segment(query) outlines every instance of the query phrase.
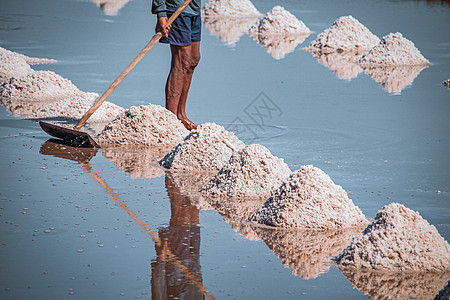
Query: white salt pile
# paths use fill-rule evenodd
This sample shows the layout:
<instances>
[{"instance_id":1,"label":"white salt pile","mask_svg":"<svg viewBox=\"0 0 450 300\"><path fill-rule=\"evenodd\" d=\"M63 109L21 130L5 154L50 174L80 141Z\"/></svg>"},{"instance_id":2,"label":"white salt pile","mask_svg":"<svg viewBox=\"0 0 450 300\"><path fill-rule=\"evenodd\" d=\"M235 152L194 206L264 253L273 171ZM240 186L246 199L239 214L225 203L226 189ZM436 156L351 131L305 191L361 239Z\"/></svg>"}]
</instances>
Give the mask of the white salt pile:
<instances>
[{"instance_id":1,"label":"white salt pile","mask_svg":"<svg viewBox=\"0 0 450 300\"><path fill-rule=\"evenodd\" d=\"M42 101L50 101L59 100L71 97L81 96L84 92L80 91L72 82L51 71L34 71L32 70L26 74L25 74L11 78L9 81L3 83L0 87L0 95L3 97L9 97L15 99L24 99Z\"/></svg>"},{"instance_id":2,"label":"white salt pile","mask_svg":"<svg viewBox=\"0 0 450 300\"><path fill-rule=\"evenodd\" d=\"M249 29L255 21L256 21L257 17L209 17L204 19L204 23L206 28L214 35L220 37L220 39L228 45L235 45L239 40L241 36L248 32Z\"/></svg>"},{"instance_id":3,"label":"white salt pile","mask_svg":"<svg viewBox=\"0 0 450 300\"><path fill-rule=\"evenodd\" d=\"M249 17L254 16L258 17L262 15L249 0L209 0L204 6L202 10L203 17Z\"/></svg>"},{"instance_id":4,"label":"white salt pile","mask_svg":"<svg viewBox=\"0 0 450 300\"><path fill-rule=\"evenodd\" d=\"M261 145L253 144L245 147L243 150L233 154L227 164L209 181L204 185L201 191L204 195L212 198L223 197L234 197L239 198L243 197L260 198L267 198L291 173L289 167L285 164L283 160L272 155L268 149Z\"/></svg>"},{"instance_id":5,"label":"white salt pile","mask_svg":"<svg viewBox=\"0 0 450 300\"><path fill-rule=\"evenodd\" d=\"M41 107L30 116L30 118L36 118L40 119L45 118L54 118L61 117L79 119L89 110L99 95L95 93L88 93L82 92L82 95L48 103ZM94 113L88 120L90 123L96 122L107 123L114 119L116 116L125 110L121 107L106 100Z\"/></svg>"},{"instance_id":6,"label":"white salt pile","mask_svg":"<svg viewBox=\"0 0 450 300\"><path fill-rule=\"evenodd\" d=\"M358 76L363 70L356 62L362 57L362 55L354 52L347 52L339 53L335 52L331 53L323 53L319 51L311 51L312 54L318 61L320 63L332 70L337 77L346 80L350 80Z\"/></svg>"},{"instance_id":7,"label":"white salt pile","mask_svg":"<svg viewBox=\"0 0 450 300\"><path fill-rule=\"evenodd\" d=\"M160 162L161 165L168 169L179 171L199 171L218 172L229 159L234 152L242 150L246 145L236 137L234 133L228 131L223 127L214 123L206 123L197 127L197 129L193 130L185 137L183 141L171 150Z\"/></svg>"},{"instance_id":8,"label":"white salt pile","mask_svg":"<svg viewBox=\"0 0 450 300\"><path fill-rule=\"evenodd\" d=\"M21 59L30 65L41 64L53 63L57 63L57 60L45 58L28 57L28 56L11 51L4 48L0 47L0 57L3 56L9 57L11 58L15 57L17 59Z\"/></svg>"},{"instance_id":9,"label":"white salt pile","mask_svg":"<svg viewBox=\"0 0 450 300\"><path fill-rule=\"evenodd\" d=\"M134 106L117 116L114 120L109 123L97 137L98 143L111 144L120 144L124 145L128 144L154 146L174 146L183 140L184 137L189 133L173 113L158 105L151 104L144 106Z\"/></svg>"},{"instance_id":10,"label":"white salt pile","mask_svg":"<svg viewBox=\"0 0 450 300\"><path fill-rule=\"evenodd\" d=\"M6 81L12 77L20 76L25 75L33 71L29 65L25 60L20 54L10 51L0 47L0 82Z\"/></svg>"},{"instance_id":11,"label":"white salt pile","mask_svg":"<svg viewBox=\"0 0 450 300\"><path fill-rule=\"evenodd\" d=\"M113 16L117 15L121 8L122 8L131 0L90 0L93 2L103 10L105 14L109 16Z\"/></svg>"},{"instance_id":12,"label":"white salt pile","mask_svg":"<svg viewBox=\"0 0 450 300\"><path fill-rule=\"evenodd\" d=\"M421 66L376 66L374 67L370 66L366 66L363 71L367 74L380 84L381 87L390 93L399 94L403 91L402 90L411 85L416 77L418 76L423 69L428 67L423 65Z\"/></svg>"},{"instance_id":13,"label":"white salt pile","mask_svg":"<svg viewBox=\"0 0 450 300\"><path fill-rule=\"evenodd\" d=\"M365 26L361 24L358 20L351 16L344 16L336 20L331 27L320 33L314 41L304 50L315 51L319 50L325 53L340 51L355 51L359 52L370 49L375 46L380 42L380 39L369 31Z\"/></svg>"},{"instance_id":14,"label":"white salt pile","mask_svg":"<svg viewBox=\"0 0 450 300\"><path fill-rule=\"evenodd\" d=\"M330 257L334 256L341 252L351 241L353 236L359 233L361 229L333 230L322 231L312 230L282 230L252 225L253 230L267 245L286 267L290 268L293 274L304 279L310 279L315 278L329 270L330 266Z\"/></svg>"},{"instance_id":15,"label":"white salt pile","mask_svg":"<svg viewBox=\"0 0 450 300\"><path fill-rule=\"evenodd\" d=\"M280 6L276 6L263 17L253 24L249 31L250 36L255 36L259 34L274 34L278 35L301 34L310 34L311 32L309 28L300 20L299 20L291 13Z\"/></svg>"},{"instance_id":16,"label":"white salt pile","mask_svg":"<svg viewBox=\"0 0 450 300\"><path fill-rule=\"evenodd\" d=\"M261 46L265 48L267 52L274 58L278 60L284 58L288 54L294 51L299 44L303 43L305 39L310 35L306 34L304 35L287 35L283 36L273 35L259 35L254 38Z\"/></svg>"},{"instance_id":17,"label":"white salt pile","mask_svg":"<svg viewBox=\"0 0 450 300\"><path fill-rule=\"evenodd\" d=\"M351 282L352 286L371 299L390 299L394 300L415 299L423 299L448 300L449 296L442 298L438 297L440 291L446 284L450 278L450 272L397 272L393 273L387 272L364 272L352 270L342 270L347 279Z\"/></svg>"},{"instance_id":18,"label":"white salt pile","mask_svg":"<svg viewBox=\"0 0 450 300\"><path fill-rule=\"evenodd\" d=\"M166 149L132 146L124 146L120 147L103 148L102 154L106 158L114 163L114 165L122 170L132 178L147 178L149 179L163 176L165 172L162 168L158 166L157 161L163 154Z\"/></svg>"},{"instance_id":19,"label":"white salt pile","mask_svg":"<svg viewBox=\"0 0 450 300\"><path fill-rule=\"evenodd\" d=\"M361 58L359 62L362 66L372 66L376 65L381 66L405 66L432 65L420 52L411 41L403 37L402 33L396 32L398 33L391 33L385 36L380 43L372 48L369 53L368 53Z\"/></svg>"},{"instance_id":20,"label":"white salt pile","mask_svg":"<svg viewBox=\"0 0 450 300\"><path fill-rule=\"evenodd\" d=\"M307 165L292 173L290 177L277 189L263 205L250 219L250 221L271 226L287 228L316 229L336 229L365 226L369 223L359 208L348 198L347 194L341 186L334 184L330 177L321 170L311 165Z\"/></svg>"},{"instance_id":21,"label":"white salt pile","mask_svg":"<svg viewBox=\"0 0 450 300\"><path fill-rule=\"evenodd\" d=\"M378 213L374 222L367 227L363 232L354 238L351 244L338 255L335 259L339 267L345 269L375 270L386 271L441 271L450 270L450 247L448 243L438 232L435 227L422 218L418 212L415 212L398 203L392 203L382 208Z\"/></svg>"}]
</instances>

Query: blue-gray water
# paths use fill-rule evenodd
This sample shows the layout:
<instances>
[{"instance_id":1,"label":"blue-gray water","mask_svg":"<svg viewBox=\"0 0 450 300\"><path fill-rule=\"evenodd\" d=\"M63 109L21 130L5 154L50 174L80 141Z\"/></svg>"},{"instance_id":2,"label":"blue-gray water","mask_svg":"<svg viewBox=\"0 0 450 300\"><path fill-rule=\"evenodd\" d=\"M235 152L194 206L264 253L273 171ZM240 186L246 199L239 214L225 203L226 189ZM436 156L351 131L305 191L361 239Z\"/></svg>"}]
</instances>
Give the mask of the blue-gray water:
<instances>
[{"instance_id":1,"label":"blue-gray water","mask_svg":"<svg viewBox=\"0 0 450 300\"><path fill-rule=\"evenodd\" d=\"M450 137L449 133L450 91L440 84L450 77L450 5L423 1L253 1L257 9L264 13L277 4L282 5L315 32L283 59L276 60L246 34L233 46L226 45L203 27L202 60L195 73L188 103L188 115L197 123L211 121L241 130L243 138L256 137L253 141L264 145L295 169L304 164L312 164L324 170L337 184L342 185L366 216L373 218L381 207L392 202L399 202L416 211L436 227L445 240L450 240ZM367 299L337 268L333 267L316 278L306 280L292 273L263 241L247 239L232 229L215 210L198 210L181 195L169 177L141 178L128 175L134 158L120 168L103 151L76 153L75 149L49 149L48 136L41 131L37 122L13 117L2 107L0 113L1 162L0 209L0 299L128 299L157 297L163 295L188 299L200 296L201 287L218 299ZM131 0L114 16L108 16L92 2L85 0L15 0L3 3L0 13L0 46L30 56L56 58L59 64L34 66L40 70L51 70L70 80L82 90L102 93L153 36L155 17L150 14L150 1ZM345 15L352 15L379 37L398 31L411 41L433 65L421 71L414 81L399 94L389 93L364 72L351 80L340 79L303 48L336 19ZM170 59L167 46L157 44L110 97L110 101L124 107L149 103L163 104L165 83ZM258 127L248 114L263 97L273 105L274 114L264 119L266 126ZM189 217L189 224L180 225L176 218L181 214ZM176 256L175 260L163 256L167 248ZM166 241L166 248L154 247L157 240ZM188 267L186 272L176 266L180 261Z\"/></svg>"}]
</instances>

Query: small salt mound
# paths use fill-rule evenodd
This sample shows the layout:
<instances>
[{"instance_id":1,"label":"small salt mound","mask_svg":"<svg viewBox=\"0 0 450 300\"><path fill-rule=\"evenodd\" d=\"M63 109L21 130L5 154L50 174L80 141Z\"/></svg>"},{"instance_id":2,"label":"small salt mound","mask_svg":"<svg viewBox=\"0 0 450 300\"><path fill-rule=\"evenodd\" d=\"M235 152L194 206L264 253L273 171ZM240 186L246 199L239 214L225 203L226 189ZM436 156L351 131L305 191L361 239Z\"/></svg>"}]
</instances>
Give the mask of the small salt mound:
<instances>
[{"instance_id":1,"label":"small salt mound","mask_svg":"<svg viewBox=\"0 0 450 300\"><path fill-rule=\"evenodd\" d=\"M318 61L320 63L332 70L337 77L346 80L350 80L358 76L363 70L356 62L362 57L362 54L352 52L336 53L338 52L328 53L323 53L319 51L311 51L312 54Z\"/></svg>"},{"instance_id":2,"label":"small salt mound","mask_svg":"<svg viewBox=\"0 0 450 300\"><path fill-rule=\"evenodd\" d=\"M274 58L278 60L284 58L288 54L294 51L297 46L305 41L305 39L311 34L293 35L282 35L284 36L277 35L263 34L259 34L259 35L251 37L256 41L263 47L264 47L269 54Z\"/></svg>"},{"instance_id":3,"label":"small salt mound","mask_svg":"<svg viewBox=\"0 0 450 300\"><path fill-rule=\"evenodd\" d=\"M369 31L365 26L361 24L358 20L351 16L344 16L336 20L330 28L319 34L306 50L319 50L325 53L340 51L361 51L368 50L377 45L380 41L380 39Z\"/></svg>"},{"instance_id":4,"label":"small salt mound","mask_svg":"<svg viewBox=\"0 0 450 300\"><path fill-rule=\"evenodd\" d=\"M16 77L23 76L29 73L34 72L29 65L25 60L20 54L10 51L0 47L0 82L6 81L12 77ZM3 91L4 87L0 86L0 92L3 97Z\"/></svg>"},{"instance_id":5,"label":"small salt mound","mask_svg":"<svg viewBox=\"0 0 450 300\"><path fill-rule=\"evenodd\" d=\"M353 236L361 231L357 229L319 231L313 230L306 231L302 230L282 230L253 225L253 229L257 234L267 245L286 267L290 268L293 274L304 279L310 279L318 277L321 274L328 272L330 265L330 257L339 254L351 241Z\"/></svg>"},{"instance_id":6,"label":"small salt mound","mask_svg":"<svg viewBox=\"0 0 450 300\"><path fill-rule=\"evenodd\" d=\"M61 117L79 119L89 110L99 95L95 93L89 93L81 92L81 95L49 103L43 106L30 117L33 118L57 118ZM114 119L116 116L125 110L121 107L107 101L105 101L88 120L88 122L108 122Z\"/></svg>"},{"instance_id":7,"label":"small salt mound","mask_svg":"<svg viewBox=\"0 0 450 300\"><path fill-rule=\"evenodd\" d=\"M103 148L102 155L113 162L115 166L121 169L126 173L130 175L131 178L147 178L149 179L163 176L165 173L163 169L157 165L157 161L163 154L166 149L144 147L126 146L124 147Z\"/></svg>"},{"instance_id":8,"label":"small salt mound","mask_svg":"<svg viewBox=\"0 0 450 300\"><path fill-rule=\"evenodd\" d=\"M265 16L253 24L253 26L249 29L249 33L252 37L259 34L275 34L279 35L296 34L310 34L311 32L309 28L300 20L299 20L291 13L280 6L275 6L272 10L268 12Z\"/></svg>"},{"instance_id":9,"label":"small salt mound","mask_svg":"<svg viewBox=\"0 0 450 300\"><path fill-rule=\"evenodd\" d=\"M351 283L353 287L357 289L371 299L390 299L394 300L415 299L436 299L448 300L448 294L446 298L438 298L439 292L446 284L450 278L450 273L446 272L409 272L405 273L401 272L397 273L383 272L366 272L350 270L343 270L343 273Z\"/></svg>"},{"instance_id":10,"label":"small salt mound","mask_svg":"<svg viewBox=\"0 0 450 300\"><path fill-rule=\"evenodd\" d=\"M316 229L335 229L366 226L368 222L358 207L348 198L347 194L341 186L334 184L330 177L321 170L310 165L307 165L292 173L290 177L279 187L263 205L249 220L271 226L289 228Z\"/></svg>"},{"instance_id":11,"label":"small salt mound","mask_svg":"<svg viewBox=\"0 0 450 300\"><path fill-rule=\"evenodd\" d=\"M285 164L283 160L272 155L268 149L261 145L255 144L246 146L242 151L233 154L227 164L208 182L203 187L201 191L205 195L212 198L223 197L238 197L267 198L291 173L289 167Z\"/></svg>"},{"instance_id":12,"label":"small salt mound","mask_svg":"<svg viewBox=\"0 0 450 300\"><path fill-rule=\"evenodd\" d=\"M257 18L258 17L242 17L238 18L234 17L209 17L204 19L204 23L206 28L214 35L220 37L220 39L228 45L235 45L239 41L241 36L248 32L249 27L250 28Z\"/></svg>"},{"instance_id":13,"label":"small salt mound","mask_svg":"<svg viewBox=\"0 0 450 300\"><path fill-rule=\"evenodd\" d=\"M368 66L364 67L364 72L367 74L380 84L381 87L390 93L400 94L402 90L411 85L416 77L418 76L423 69L428 67L423 65L421 66Z\"/></svg>"},{"instance_id":14,"label":"small salt mound","mask_svg":"<svg viewBox=\"0 0 450 300\"><path fill-rule=\"evenodd\" d=\"M261 14L249 0L209 0L204 6L202 10L203 17L216 17L220 16L235 17L240 17L261 16Z\"/></svg>"},{"instance_id":15,"label":"small salt mound","mask_svg":"<svg viewBox=\"0 0 450 300\"><path fill-rule=\"evenodd\" d=\"M398 203L393 203L382 208L377 215L374 222L367 227L362 233L354 238L351 244L338 255L335 259L340 268L348 269L376 270L389 271L439 271L450 270L450 247L448 243L438 232L435 227L422 218L418 212L415 212Z\"/></svg>"},{"instance_id":16,"label":"small salt mound","mask_svg":"<svg viewBox=\"0 0 450 300\"><path fill-rule=\"evenodd\" d=\"M144 106L134 106L119 115L105 127L103 131L98 135L97 140L99 143L110 144L128 144L154 146L173 146L182 141L185 136L189 133L182 124L172 112L158 105L151 104Z\"/></svg>"},{"instance_id":17,"label":"small salt mound","mask_svg":"<svg viewBox=\"0 0 450 300\"><path fill-rule=\"evenodd\" d=\"M34 71L32 70L26 74L12 78L7 82L3 83L0 87L0 95L3 97L9 97L15 99L26 99L42 101L48 101L66 99L64 98L79 96L83 94L72 82L51 71Z\"/></svg>"},{"instance_id":18,"label":"small salt mound","mask_svg":"<svg viewBox=\"0 0 450 300\"><path fill-rule=\"evenodd\" d=\"M27 64L31 65L40 64L57 63L57 60L44 58L29 57L25 55L14 52L0 47L0 56L4 55L8 57L16 57L16 59L20 59L24 60Z\"/></svg>"},{"instance_id":19,"label":"small salt mound","mask_svg":"<svg viewBox=\"0 0 450 300\"><path fill-rule=\"evenodd\" d=\"M168 169L180 171L205 171L218 172L229 159L234 152L242 150L246 145L236 137L234 133L228 131L223 127L214 123L206 123L201 125L196 129L191 131L188 136L185 137L183 141L171 150L160 162L161 165Z\"/></svg>"},{"instance_id":20,"label":"small salt mound","mask_svg":"<svg viewBox=\"0 0 450 300\"><path fill-rule=\"evenodd\" d=\"M118 12L131 0L90 0L93 2L103 10L106 15L110 16L114 16L118 14Z\"/></svg>"},{"instance_id":21,"label":"small salt mound","mask_svg":"<svg viewBox=\"0 0 450 300\"><path fill-rule=\"evenodd\" d=\"M397 32L398 33L391 33L385 36L379 44L375 46L365 55L360 59L359 63L364 66L371 65L396 66L405 66L432 65L420 52L410 40L404 38L402 34Z\"/></svg>"}]
</instances>

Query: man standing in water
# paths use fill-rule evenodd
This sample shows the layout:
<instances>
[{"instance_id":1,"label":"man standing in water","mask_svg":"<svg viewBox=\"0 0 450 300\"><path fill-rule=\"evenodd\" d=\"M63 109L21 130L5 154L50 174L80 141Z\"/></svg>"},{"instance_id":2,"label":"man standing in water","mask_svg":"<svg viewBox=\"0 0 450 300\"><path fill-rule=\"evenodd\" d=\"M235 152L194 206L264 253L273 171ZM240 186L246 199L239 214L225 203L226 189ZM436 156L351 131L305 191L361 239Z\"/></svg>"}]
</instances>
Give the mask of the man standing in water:
<instances>
[{"instance_id":1,"label":"man standing in water","mask_svg":"<svg viewBox=\"0 0 450 300\"><path fill-rule=\"evenodd\" d=\"M169 43L172 55L171 66L165 89L166 99L166 108L174 113L189 131L198 127L187 118L185 109L188 94L194 70L198 64L200 59L201 19L200 13L201 5L201 0L193 0L170 26L167 26L168 19L184 1L180 0L153 0L152 7L152 13L157 15L157 19L156 32L162 32L163 37L159 42Z\"/></svg>"}]
</instances>

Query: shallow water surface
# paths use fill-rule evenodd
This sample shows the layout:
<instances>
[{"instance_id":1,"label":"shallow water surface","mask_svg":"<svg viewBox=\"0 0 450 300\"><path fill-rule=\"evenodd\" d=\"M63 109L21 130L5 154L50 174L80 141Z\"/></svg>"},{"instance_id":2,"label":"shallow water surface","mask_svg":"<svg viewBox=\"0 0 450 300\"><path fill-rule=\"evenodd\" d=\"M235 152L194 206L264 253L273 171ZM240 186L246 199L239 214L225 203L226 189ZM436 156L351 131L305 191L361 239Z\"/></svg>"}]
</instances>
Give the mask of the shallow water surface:
<instances>
[{"instance_id":1,"label":"shallow water surface","mask_svg":"<svg viewBox=\"0 0 450 300\"><path fill-rule=\"evenodd\" d=\"M389 277L359 274L346 274L324 262L347 244L353 233L320 233L278 232L235 221L246 216L253 204L232 206L213 205L196 196L195 191L205 178L167 173L155 163L168 149L79 149L56 143L40 130L37 120L20 119L2 107L0 111L1 166L0 205L0 267L2 271L0 286L0 299L137 299L202 299L360 299L389 297L431 299L446 285L450 276L422 274ZM367 217L373 218L383 205L399 202L416 211L436 227L445 240L450 240L450 138L449 134L450 90L440 84L449 77L450 55L450 6L444 2L410 1L281 1L255 0L254 4L263 14L279 3L303 22L314 32L306 38L289 40L282 52L271 52L263 47L280 41L255 41L241 30L248 20L204 24L202 39L202 60L195 73L188 102L188 115L197 123L213 121L233 130L247 143L261 143L295 170L308 163L320 168L345 189ZM58 59L58 64L32 66L39 70L51 70L70 80L83 91L102 93L153 36L155 18L150 13L150 1L16 0L3 5L0 14L0 46L30 56ZM345 15L352 15L379 37L398 31L411 40L433 65L423 69L362 71L339 56L316 57L303 49L336 19ZM168 46L157 44L107 100L124 107L149 103L163 104L165 83L170 60ZM91 128L98 131L101 125L91 124Z\"/></svg>"}]
</instances>

